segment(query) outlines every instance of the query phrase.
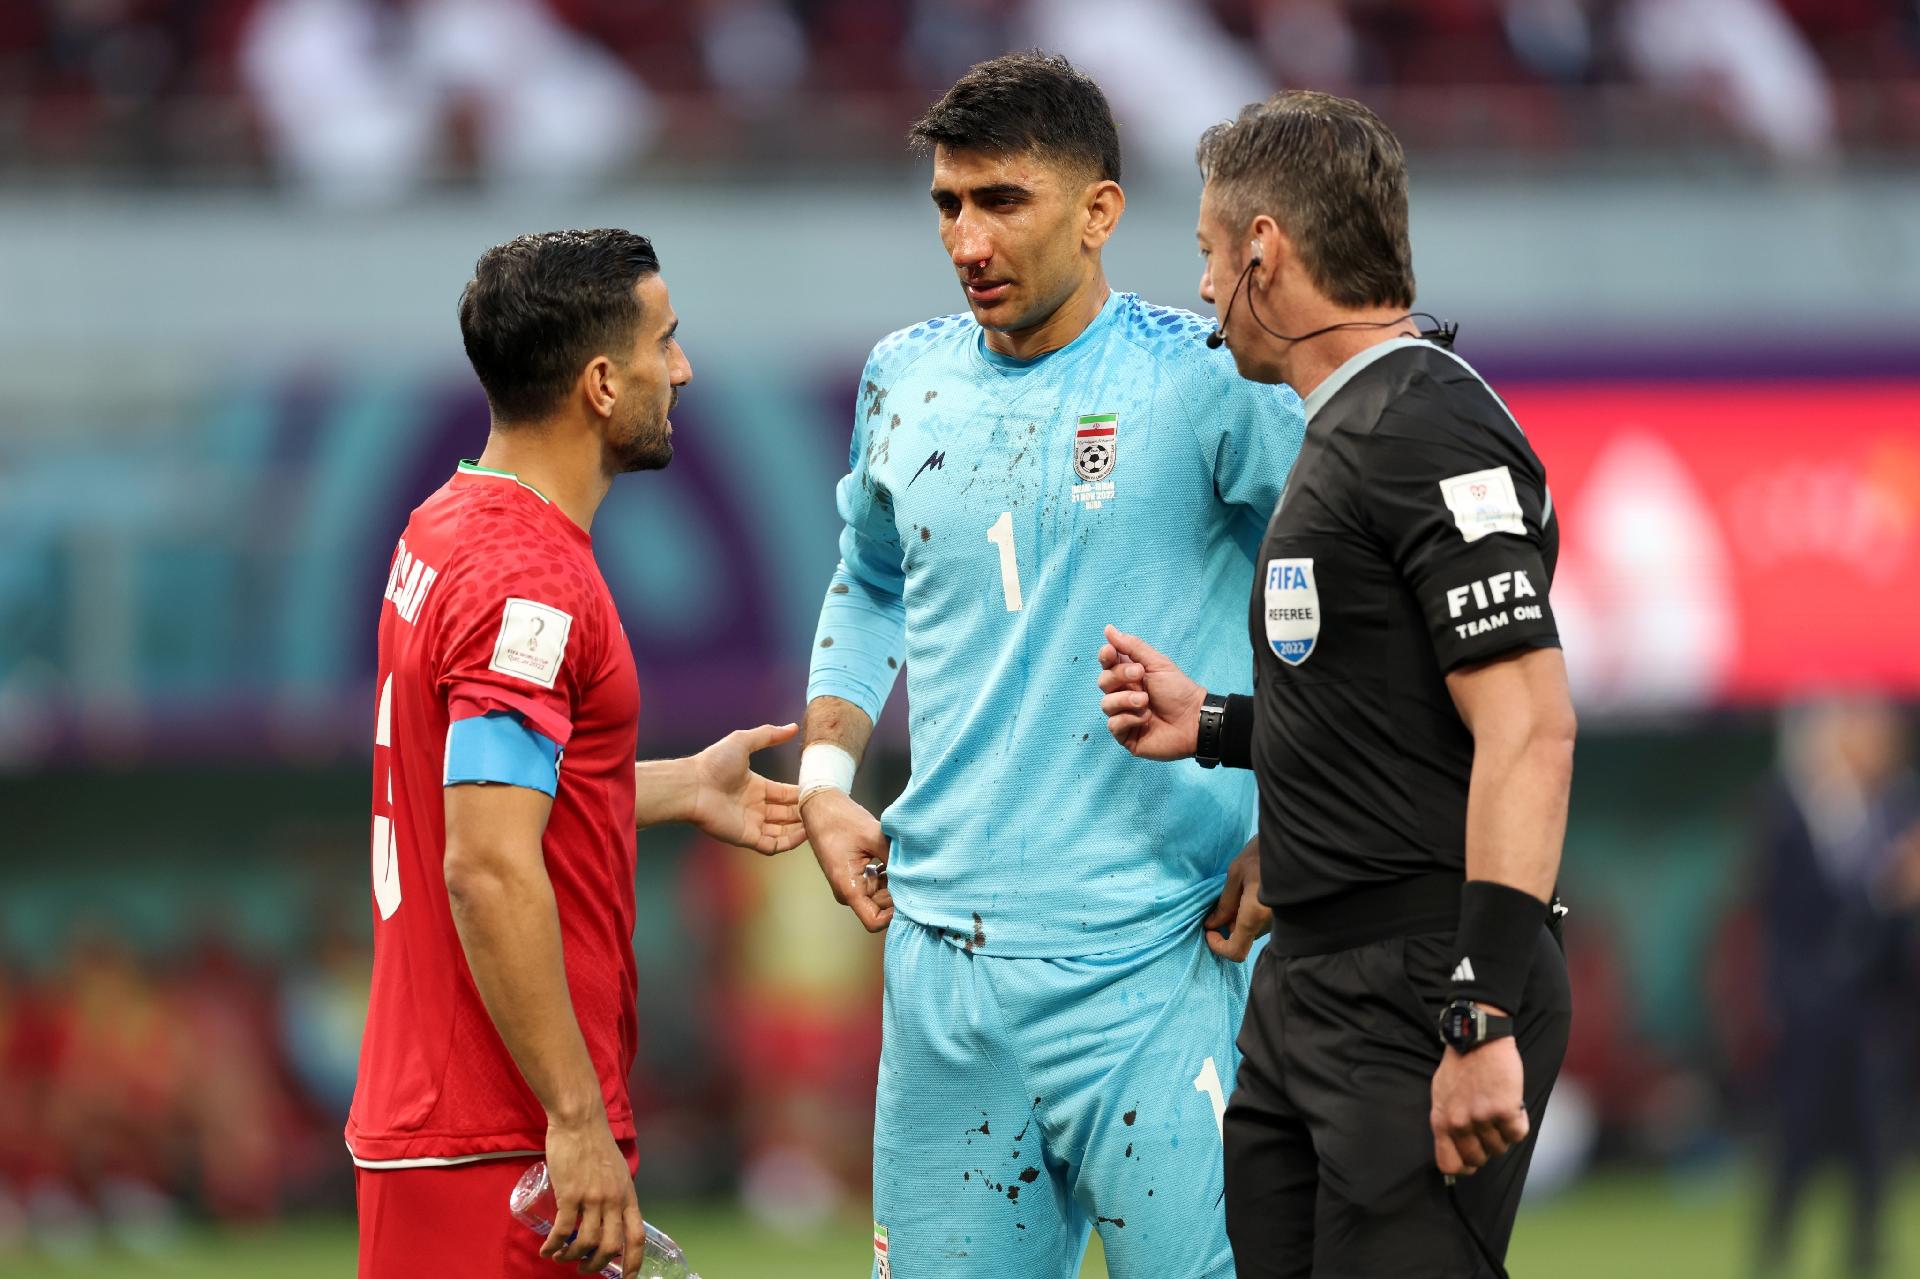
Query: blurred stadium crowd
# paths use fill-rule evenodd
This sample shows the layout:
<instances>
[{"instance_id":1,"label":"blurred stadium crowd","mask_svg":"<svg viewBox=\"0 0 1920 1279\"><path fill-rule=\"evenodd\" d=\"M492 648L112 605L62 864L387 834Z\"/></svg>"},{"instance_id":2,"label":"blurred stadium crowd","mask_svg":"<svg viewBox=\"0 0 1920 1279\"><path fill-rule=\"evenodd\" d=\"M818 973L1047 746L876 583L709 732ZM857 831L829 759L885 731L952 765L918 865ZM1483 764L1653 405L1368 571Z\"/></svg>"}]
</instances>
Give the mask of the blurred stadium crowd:
<instances>
[{"instance_id":1,"label":"blurred stadium crowd","mask_svg":"<svg viewBox=\"0 0 1920 1279\"><path fill-rule=\"evenodd\" d=\"M368 958L359 938L324 942L285 974L250 963L214 933L156 965L104 931L76 937L55 969L35 976L0 971L0 1250L30 1225L34 1240L50 1253L87 1252L102 1228L134 1250L165 1244L184 1204L227 1220L260 1217L311 1198L317 1184L338 1182L336 1144L322 1136L351 1095L359 1020L364 1016Z\"/></svg>"},{"instance_id":2,"label":"blurred stadium crowd","mask_svg":"<svg viewBox=\"0 0 1920 1279\"><path fill-rule=\"evenodd\" d=\"M100 0L13 0L0 8L0 157L29 171L241 179L274 173L336 200L382 199L445 180L584 184L631 173L640 159L710 167L747 162L785 167L897 157L903 121L975 60L1028 43L1066 51L1106 83L1136 149L1153 164L1188 165L1195 126L1280 84L1365 93L1420 155L1448 149L1514 151L1533 157L1595 146L1659 150L1732 144L1761 159L1792 165L1822 164L1843 150L1911 152L1920 142L1920 3L1910 0Z\"/></svg>"},{"instance_id":3,"label":"blurred stadium crowd","mask_svg":"<svg viewBox=\"0 0 1920 1279\"><path fill-rule=\"evenodd\" d=\"M83 1259L104 1243L132 1253L165 1253L186 1221L252 1222L352 1210L353 1183L340 1132L353 1091L372 955L356 883L326 883L270 944L244 938L209 905L162 942L134 936L108 912L93 912L48 953L0 938L0 1263L25 1248L56 1258ZM842 1209L847 1190L864 1186L879 1029L877 955L842 929L807 857L751 862L701 840L643 846L643 1044L629 1085L644 1148L643 1185L678 1198L740 1193L763 1220L804 1226Z\"/></svg>"}]
</instances>

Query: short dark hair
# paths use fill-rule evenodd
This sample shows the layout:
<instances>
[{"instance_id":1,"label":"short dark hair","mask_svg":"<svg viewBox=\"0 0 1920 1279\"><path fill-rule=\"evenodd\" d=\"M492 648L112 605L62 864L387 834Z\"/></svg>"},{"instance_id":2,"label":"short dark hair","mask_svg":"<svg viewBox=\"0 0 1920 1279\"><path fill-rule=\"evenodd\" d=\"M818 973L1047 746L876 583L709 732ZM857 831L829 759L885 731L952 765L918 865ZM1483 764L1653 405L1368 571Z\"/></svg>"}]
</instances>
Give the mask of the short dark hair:
<instances>
[{"instance_id":1,"label":"short dark hair","mask_svg":"<svg viewBox=\"0 0 1920 1279\"><path fill-rule=\"evenodd\" d=\"M1261 212L1273 217L1293 241L1311 280L1330 301L1345 307L1412 306L1416 291L1408 230L1408 195L1404 153L1398 139L1372 111L1357 101L1314 91L1287 91L1245 107L1234 121L1209 128L1199 143L1196 159L1219 212L1237 237Z\"/></svg>"},{"instance_id":2,"label":"short dark hair","mask_svg":"<svg viewBox=\"0 0 1920 1279\"><path fill-rule=\"evenodd\" d=\"M1100 179L1117 181L1122 173L1118 132L1107 99L1097 84L1060 55L1034 50L1006 54L973 66L909 130L909 141L922 150L938 146L1001 155L1032 151L1054 161L1091 171Z\"/></svg>"},{"instance_id":3,"label":"short dark hair","mask_svg":"<svg viewBox=\"0 0 1920 1279\"><path fill-rule=\"evenodd\" d=\"M497 422L508 423L542 418L559 406L581 369L598 354L630 351L642 311L634 292L636 284L661 268L649 239L618 228L527 233L489 249L480 258L459 302L459 320L466 353L485 391Z\"/></svg>"}]
</instances>

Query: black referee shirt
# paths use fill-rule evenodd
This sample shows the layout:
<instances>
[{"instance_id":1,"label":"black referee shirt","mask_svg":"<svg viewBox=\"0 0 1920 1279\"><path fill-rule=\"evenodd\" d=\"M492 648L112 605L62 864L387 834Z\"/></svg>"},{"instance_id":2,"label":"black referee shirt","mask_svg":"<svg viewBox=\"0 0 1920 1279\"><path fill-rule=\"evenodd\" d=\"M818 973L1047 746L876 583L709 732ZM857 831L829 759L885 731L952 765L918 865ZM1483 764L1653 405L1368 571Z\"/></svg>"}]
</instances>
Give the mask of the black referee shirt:
<instances>
[{"instance_id":1,"label":"black referee shirt","mask_svg":"<svg viewBox=\"0 0 1920 1279\"><path fill-rule=\"evenodd\" d=\"M1464 872L1466 812L1473 743L1447 692L1447 672L1519 649L1560 644L1547 595L1558 550L1558 529L1543 467L1504 404L1462 359L1421 339L1393 339L1357 354L1306 399L1307 437L1261 547L1249 618L1257 666L1252 758L1259 785L1263 900L1275 908L1297 908L1355 889L1446 870Z\"/></svg>"}]
</instances>

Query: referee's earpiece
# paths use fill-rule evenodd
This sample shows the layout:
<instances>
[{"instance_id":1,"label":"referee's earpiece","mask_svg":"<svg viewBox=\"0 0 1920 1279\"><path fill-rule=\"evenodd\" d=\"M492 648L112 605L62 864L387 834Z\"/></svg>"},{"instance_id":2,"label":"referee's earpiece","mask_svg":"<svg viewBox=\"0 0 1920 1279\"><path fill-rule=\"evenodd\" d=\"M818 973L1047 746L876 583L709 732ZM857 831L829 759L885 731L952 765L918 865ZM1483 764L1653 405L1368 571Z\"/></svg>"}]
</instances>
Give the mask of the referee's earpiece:
<instances>
[{"instance_id":1,"label":"referee's earpiece","mask_svg":"<svg viewBox=\"0 0 1920 1279\"><path fill-rule=\"evenodd\" d=\"M1250 242L1250 259L1237 281L1224 312L1220 315L1212 332L1205 337L1205 345L1212 350L1217 350L1226 343L1225 325L1231 314L1234 305L1241 291L1245 288L1253 270L1264 263L1260 241Z\"/></svg>"}]
</instances>

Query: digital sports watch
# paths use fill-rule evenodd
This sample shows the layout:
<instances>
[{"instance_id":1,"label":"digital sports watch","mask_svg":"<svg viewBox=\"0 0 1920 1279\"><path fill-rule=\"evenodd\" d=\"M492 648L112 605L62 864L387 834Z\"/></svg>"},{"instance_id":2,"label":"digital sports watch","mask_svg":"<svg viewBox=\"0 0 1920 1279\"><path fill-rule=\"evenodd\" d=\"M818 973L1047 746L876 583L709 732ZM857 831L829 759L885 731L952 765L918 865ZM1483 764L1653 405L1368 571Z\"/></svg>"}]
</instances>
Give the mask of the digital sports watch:
<instances>
[{"instance_id":1,"label":"digital sports watch","mask_svg":"<svg viewBox=\"0 0 1920 1279\"><path fill-rule=\"evenodd\" d=\"M1487 1012L1471 999L1455 999L1442 1010L1438 1024L1439 1036L1444 1044L1465 1055L1483 1044L1513 1035L1513 1017Z\"/></svg>"}]
</instances>

